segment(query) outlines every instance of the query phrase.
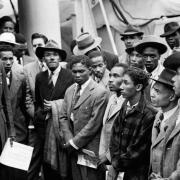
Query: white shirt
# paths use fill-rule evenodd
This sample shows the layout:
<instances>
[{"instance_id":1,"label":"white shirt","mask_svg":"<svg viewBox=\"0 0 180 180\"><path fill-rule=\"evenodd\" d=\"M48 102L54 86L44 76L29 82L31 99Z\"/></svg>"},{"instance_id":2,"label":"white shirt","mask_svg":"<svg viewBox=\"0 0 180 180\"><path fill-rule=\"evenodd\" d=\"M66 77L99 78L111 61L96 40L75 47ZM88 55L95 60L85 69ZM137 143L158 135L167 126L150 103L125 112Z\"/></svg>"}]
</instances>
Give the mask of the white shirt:
<instances>
[{"instance_id":1,"label":"white shirt","mask_svg":"<svg viewBox=\"0 0 180 180\"><path fill-rule=\"evenodd\" d=\"M59 75L60 69L61 71L61 66L60 65L53 71L52 77L53 85L55 86L57 79ZM48 71L49 77L50 75L52 72L52 70L51 72L48 68Z\"/></svg>"},{"instance_id":2,"label":"white shirt","mask_svg":"<svg viewBox=\"0 0 180 180\"><path fill-rule=\"evenodd\" d=\"M42 68L42 71L44 71L48 68L47 67L45 62L42 62L38 60L37 59L40 69ZM43 68L42 66L43 63Z\"/></svg>"}]
</instances>

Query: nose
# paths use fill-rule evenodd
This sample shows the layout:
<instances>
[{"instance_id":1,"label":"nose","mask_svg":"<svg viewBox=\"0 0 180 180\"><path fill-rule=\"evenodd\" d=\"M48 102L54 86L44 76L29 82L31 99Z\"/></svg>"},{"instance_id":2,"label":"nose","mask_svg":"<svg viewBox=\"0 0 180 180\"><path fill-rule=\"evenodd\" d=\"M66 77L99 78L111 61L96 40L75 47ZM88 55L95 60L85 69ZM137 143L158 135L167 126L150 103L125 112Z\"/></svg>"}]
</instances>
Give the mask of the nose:
<instances>
[{"instance_id":1,"label":"nose","mask_svg":"<svg viewBox=\"0 0 180 180\"><path fill-rule=\"evenodd\" d=\"M6 62L7 65L10 65L11 64L11 60L8 59Z\"/></svg>"},{"instance_id":2,"label":"nose","mask_svg":"<svg viewBox=\"0 0 180 180\"><path fill-rule=\"evenodd\" d=\"M132 56L131 60L133 61L131 62L136 62L136 56Z\"/></svg>"},{"instance_id":3,"label":"nose","mask_svg":"<svg viewBox=\"0 0 180 180\"><path fill-rule=\"evenodd\" d=\"M147 56L146 62L151 62L151 60L150 56Z\"/></svg>"}]
</instances>

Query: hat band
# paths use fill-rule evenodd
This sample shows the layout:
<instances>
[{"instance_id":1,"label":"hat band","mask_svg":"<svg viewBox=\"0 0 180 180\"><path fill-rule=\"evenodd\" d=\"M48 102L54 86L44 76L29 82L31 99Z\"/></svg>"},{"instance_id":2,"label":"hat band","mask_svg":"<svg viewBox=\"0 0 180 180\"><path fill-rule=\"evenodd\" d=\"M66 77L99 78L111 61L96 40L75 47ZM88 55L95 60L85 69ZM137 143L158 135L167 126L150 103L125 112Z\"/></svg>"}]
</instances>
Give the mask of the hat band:
<instances>
[{"instance_id":1,"label":"hat band","mask_svg":"<svg viewBox=\"0 0 180 180\"><path fill-rule=\"evenodd\" d=\"M82 46L78 46L79 49L82 50L87 48L92 45L95 41L95 40L94 38L92 42Z\"/></svg>"}]
</instances>

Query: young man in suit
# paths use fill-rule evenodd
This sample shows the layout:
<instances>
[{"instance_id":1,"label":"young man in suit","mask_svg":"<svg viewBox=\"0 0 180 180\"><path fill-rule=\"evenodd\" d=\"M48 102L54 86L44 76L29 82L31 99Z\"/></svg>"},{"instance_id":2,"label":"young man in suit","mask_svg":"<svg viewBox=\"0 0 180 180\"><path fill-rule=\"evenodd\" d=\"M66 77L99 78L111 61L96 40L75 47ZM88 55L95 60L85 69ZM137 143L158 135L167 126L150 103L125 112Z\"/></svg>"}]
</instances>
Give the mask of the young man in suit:
<instances>
[{"instance_id":1,"label":"young man in suit","mask_svg":"<svg viewBox=\"0 0 180 180\"><path fill-rule=\"evenodd\" d=\"M28 138L28 120L25 105L26 82L25 76L23 71L23 67L15 62L14 61L14 52L12 47L7 45L2 45L4 46L0 46L0 59L2 62L4 66L6 74L6 78L7 84L9 88L11 104L12 108L14 124L15 124L16 136L16 141L20 143L27 144ZM27 178L27 174L25 172L18 170L13 170L14 172L13 174L16 179L18 179L22 180Z\"/></svg>"},{"instance_id":2,"label":"young man in suit","mask_svg":"<svg viewBox=\"0 0 180 180\"><path fill-rule=\"evenodd\" d=\"M28 173L28 176L29 180L35 180L39 179L39 170L41 165L40 163L41 161L39 153L40 153L40 145L36 130L35 130L33 122L34 114L35 91L35 79L37 74L42 71L46 69L45 64L40 57L35 59L37 60L24 66L24 72L26 76L26 106L27 112L29 116L30 122L28 127L29 129L29 133L28 144L34 148L33 154L30 166ZM47 41L47 37L42 34L36 33L34 33L31 38L32 46L34 46L34 54L38 46L42 47L45 46L45 45Z\"/></svg>"},{"instance_id":3,"label":"young man in suit","mask_svg":"<svg viewBox=\"0 0 180 180\"><path fill-rule=\"evenodd\" d=\"M109 172L110 176L114 173L114 169L117 173L120 172L124 172L123 180L132 180L136 179L139 180L143 180L148 178L148 174L150 155L151 133L154 120L156 112L146 103L143 92L148 84L148 75L142 70L138 68L130 68L125 73L123 77L123 81L120 87L122 89L121 93L125 100L119 113L119 116L115 120L113 125L109 149L110 149L111 160L112 166ZM116 174L112 179L116 180L117 176Z\"/></svg>"},{"instance_id":4,"label":"young man in suit","mask_svg":"<svg viewBox=\"0 0 180 180\"><path fill-rule=\"evenodd\" d=\"M109 76L109 89L112 94L110 98L109 99L108 104L105 111L103 119L103 127L101 133L100 143L99 148L100 164L103 163L107 163L107 164L111 162L111 160L109 152L109 146L111 131L114 121L118 115L121 108L123 101L124 103L124 99L121 95L121 91L120 87L123 79L123 76L126 71L128 67L127 65L118 63L120 64L116 64L111 70Z\"/></svg>"},{"instance_id":5,"label":"young man in suit","mask_svg":"<svg viewBox=\"0 0 180 180\"><path fill-rule=\"evenodd\" d=\"M72 172L73 180L83 180L88 179L98 180L104 178L104 173L100 171L99 167L97 167L98 155L99 147L100 135L103 119L104 112L107 104L108 98L108 93L106 89L102 86L98 85L95 81L90 78L90 60L88 56L82 55L74 56L71 62L71 66L72 72L75 82L71 87L67 89L62 107L62 111L60 112L60 116L59 120L60 124L65 140L64 148L68 151L71 159ZM89 163L86 164L87 161L92 163Z\"/></svg>"},{"instance_id":6,"label":"young man in suit","mask_svg":"<svg viewBox=\"0 0 180 180\"><path fill-rule=\"evenodd\" d=\"M35 89L35 116L34 121L37 132L41 141L42 150L41 152L43 156L43 162L44 176L45 180L53 179L54 180L60 180L65 177L61 169L64 166L66 166L65 162L61 159L58 157L61 156L62 151L57 143L59 134L55 130L59 128L57 118L53 118L59 114L53 114L54 111L53 106L54 102L58 100L63 100L66 89L73 83L73 79L72 75L70 71L63 68L60 65L61 60L66 58L66 52L58 47L58 45L54 40L49 40L44 47L38 47L36 51L37 56L44 59L48 69L45 71L40 73L36 76ZM57 109L61 109L60 105Z\"/></svg>"},{"instance_id":7,"label":"young man in suit","mask_svg":"<svg viewBox=\"0 0 180 180\"><path fill-rule=\"evenodd\" d=\"M167 133L169 130L168 128L172 126L176 120L179 114L178 99L173 89L173 83L172 79L175 75L175 71L170 70L168 69L164 69L160 75L158 79L154 79L155 83L153 86L151 94L151 98L152 104L156 107L160 107L161 111L156 115L156 118L154 122L152 133L152 137L151 156L151 173L150 178L153 179L163 178L167 178L168 177L164 176L163 171L166 171L164 166L164 162L162 165L163 158L166 153L164 147L165 138L167 137Z\"/></svg>"}]
</instances>

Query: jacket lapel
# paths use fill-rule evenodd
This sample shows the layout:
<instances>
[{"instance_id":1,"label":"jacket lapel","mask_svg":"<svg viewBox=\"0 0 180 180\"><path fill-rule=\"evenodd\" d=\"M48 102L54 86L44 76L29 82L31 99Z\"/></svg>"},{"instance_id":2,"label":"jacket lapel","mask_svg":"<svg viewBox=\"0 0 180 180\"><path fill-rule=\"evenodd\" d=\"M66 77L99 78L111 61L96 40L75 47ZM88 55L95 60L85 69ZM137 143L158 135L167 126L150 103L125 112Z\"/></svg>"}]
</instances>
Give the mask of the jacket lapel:
<instances>
[{"instance_id":1,"label":"jacket lapel","mask_svg":"<svg viewBox=\"0 0 180 180\"><path fill-rule=\"evenodd\" d=\"M93 80L90 80L89 84L88 85L84 90L78 101L75 106L74 109L78 108L85 100L91 96L91 92L93 88L94 90L94 85L95 87Z\"/></svg>"},{"instance_id":2,"label":"jacket lapel","mask_svg":"<svg viewBox=\"0 0 180 180\"><path fill-rule=\"evenodd\" d=\"M31 72L30 73L30 77L32 77L32 80L34 83L35 84L36 75L40 72L40 67L39 66L38 59L35 63L34 61L34 65Z\"/></svg>"}]
</instances>

